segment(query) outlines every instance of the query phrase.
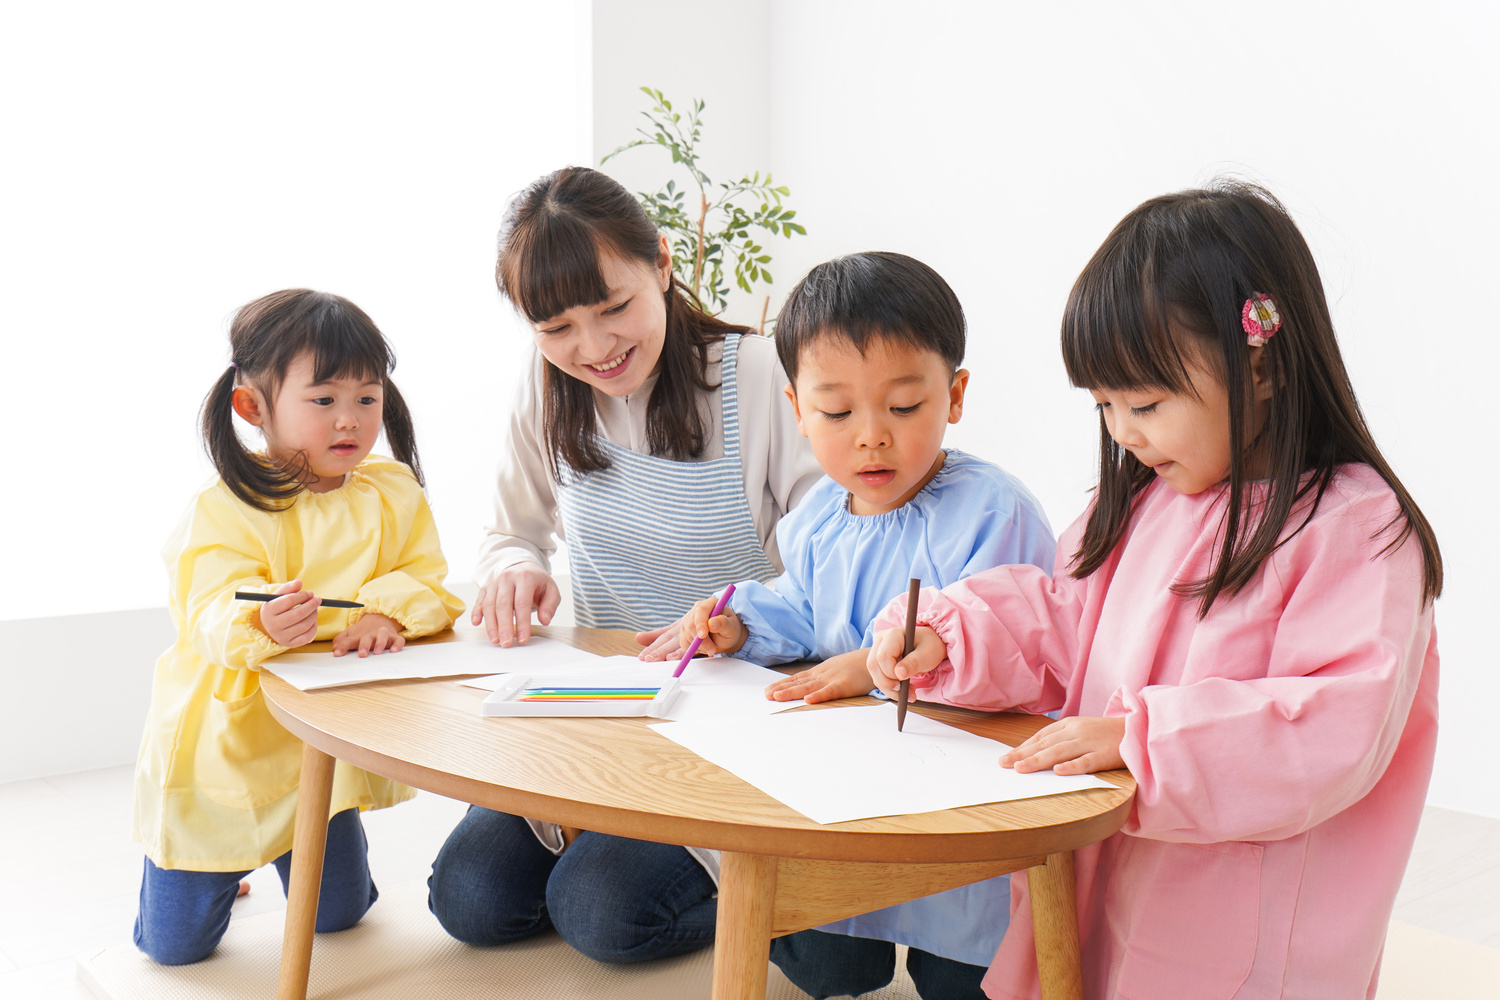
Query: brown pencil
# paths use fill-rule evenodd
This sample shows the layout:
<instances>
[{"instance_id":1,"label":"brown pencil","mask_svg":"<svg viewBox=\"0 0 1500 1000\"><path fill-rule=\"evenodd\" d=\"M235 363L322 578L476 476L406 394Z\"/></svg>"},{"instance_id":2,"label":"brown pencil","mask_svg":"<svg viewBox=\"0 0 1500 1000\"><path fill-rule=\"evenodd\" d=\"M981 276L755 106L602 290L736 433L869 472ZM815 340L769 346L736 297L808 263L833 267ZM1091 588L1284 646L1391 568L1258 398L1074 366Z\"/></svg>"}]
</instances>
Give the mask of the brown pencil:
<instances>
[{"instance_id":1,"label":"brown pencil","mask_svg":"<svg viewBox=\"0 0 1500 1000\"><path fill-rule=\"evenodd\" d=\"M903 659L914 650L916 618L921 580L913 577L909 582L909 595L904 638ZM910 679L905 679L899 682L897 709L898 731L902 731L907 710L909 697Z\"/></svg>"}]
</instances>

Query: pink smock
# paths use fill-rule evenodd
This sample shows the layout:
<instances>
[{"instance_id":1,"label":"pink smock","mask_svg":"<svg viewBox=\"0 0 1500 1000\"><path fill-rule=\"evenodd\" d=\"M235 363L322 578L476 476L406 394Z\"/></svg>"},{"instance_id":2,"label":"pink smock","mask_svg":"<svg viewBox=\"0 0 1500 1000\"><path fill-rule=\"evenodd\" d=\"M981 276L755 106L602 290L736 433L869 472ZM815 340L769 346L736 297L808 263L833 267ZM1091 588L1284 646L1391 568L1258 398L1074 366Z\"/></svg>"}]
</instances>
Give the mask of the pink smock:
<instances>
[{"instance_id":1,"label":"pink smock","mask_svg":"<svg viewBox=\"0 0 1500 1000\"><path fill-rule=\"evenodd\" d=\"M1004 566L922 595L919 622L934 629L948 646L949 659L912 685L922 699L969 707L1125 718L1122 756L1139 784L1132 814L1120 833L1075 853L1085 992L1087 999L1353 998L1374 996L1386 928L1423 808L1436 742L1438 663L1431 602L1423 599L1423 551L1414 536L1382 554L1401 526L1395 493L1366 465L1341 466L1312 519L1268 559L1249 585L1198 620L1198 599L1173 595L1171 585L1207 577L1218 550L1225 489L1183 496L1158 480L1143 492L1121 543L1094 574L1077 580L1066 573L1083 531L1082 517L1060 539L1055 580L1032 566ZM992 998L1039 998L1027 879L1012 877L1012 921L983 985ZM881 613L881 628L901 624L904 598Z\"/></svg>"}]
</instances>

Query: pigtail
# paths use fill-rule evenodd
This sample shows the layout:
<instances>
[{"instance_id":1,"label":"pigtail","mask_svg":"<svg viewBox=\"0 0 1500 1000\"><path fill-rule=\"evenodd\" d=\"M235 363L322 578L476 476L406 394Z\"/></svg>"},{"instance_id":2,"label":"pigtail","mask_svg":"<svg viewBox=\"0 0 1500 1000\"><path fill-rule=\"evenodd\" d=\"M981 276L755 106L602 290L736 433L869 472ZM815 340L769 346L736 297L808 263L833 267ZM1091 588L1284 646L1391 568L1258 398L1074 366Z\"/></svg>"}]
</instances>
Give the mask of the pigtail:
<instances>
[{"instance_id":1,"label":"pigtail","mask_svg":"<svg viewBox=\"0 0 1500 1000\"><path fill-rule=\"evenodd\" d=\"M225 484L237 498L257 509L268 512L281 511L301 488L296 471L275 468L245 448L236 431L233 421L233 398L238 372L232 364L217 380L205 398L201 411L202 436L207 453Z\"/></svg>"},{"instance_id":2,"label":"pigtail","mask_svg":"<svg viewBox=\"0 0 1500 1000\"><path fill-rule=\"evenodd\" d=\"M382 378L384 392L383 411L383 425L385 436L395 458L408 466L419 484L425 487L425 482L417 450L413 423L407 404L391 378L387 375Z\"/></svg>"}]
</instances>

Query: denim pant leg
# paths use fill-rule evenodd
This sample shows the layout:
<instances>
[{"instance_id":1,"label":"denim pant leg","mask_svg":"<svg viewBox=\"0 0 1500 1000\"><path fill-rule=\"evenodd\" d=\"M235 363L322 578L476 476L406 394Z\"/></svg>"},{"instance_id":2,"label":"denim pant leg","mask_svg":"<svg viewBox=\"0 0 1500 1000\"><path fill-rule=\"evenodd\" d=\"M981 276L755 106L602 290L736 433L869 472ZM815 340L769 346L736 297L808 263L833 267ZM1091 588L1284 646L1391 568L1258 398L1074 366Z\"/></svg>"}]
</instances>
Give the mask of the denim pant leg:
<instances>
[{"instance_id":1,"label":"denim pant leg","mask_svg":"<svg viewBox=\"0 0 1500 1000\"><path fill-rule=\"evenodd\" d=\"M250 872L205 872L160 868L145 857L138 916L132 933L135 945L152 960L163 965L182 965L201 961L213 951L227 930L232 905L237 894L240 880Z\"/></svg>"},{"instance_id":2,"label":"denim pant leg","mask_svg":"<svg viewBox=\"0 0 1500 1000\"><path fill-rule=\"evenodd\" d=\"M329 819L314 931L322 934L350 928L361 919L379 896L368 866L368 844L357 807L338 812ZM288 892L292 855L290 850L274 861L284 892Z\"/></svg>"},{"instance_id":3,"label":"denim pant leg","mask_svg":"<svg viewBox=\"0 0 1500 1000\"><path fill-rule=\"evenodd\" d=\"M988 967L945 958L914 948L908 948L906 967L922 1000L988 1000L980 985Z\"/></svg>"},{"instance_id":4,"label":"denim pant leg","mask_svg":"<svg viewBox=\"0 0 1500 1000\"><path fill-rule=\"evenodd\" d=\"M600 962L634 962L680 954L713 944L717 910L716 889L710 876L685 848L584 831L564 852L547 883L547 908L556 929L576 950Z\"/></svg>"},{"instance_id":5,"label":"denim pant leg","mask_svg":"<svg viewBox=\"0 0 1500 1000\"><path fill-rule=\"evenodd\" d=\"M475 945L495 945L527 938L548 928L547 885L558 859L539 842L524 818L472 805L447 839L434 862L429 881L429 908L447 932L458 940Z\"/></svg>"},{"instance_id":6,"label":"denim pant leg","mask_svg":"<svg viewBox=\"0 0 1500 1000\"><path fill-rule=\"evenodd\" d=\"M840 996L856 996L882 988L892 981L895 971L896 946L890 942L810 929L773 939L769 956L793 984L817 1000Z\"/></svg>"}]
</instances>

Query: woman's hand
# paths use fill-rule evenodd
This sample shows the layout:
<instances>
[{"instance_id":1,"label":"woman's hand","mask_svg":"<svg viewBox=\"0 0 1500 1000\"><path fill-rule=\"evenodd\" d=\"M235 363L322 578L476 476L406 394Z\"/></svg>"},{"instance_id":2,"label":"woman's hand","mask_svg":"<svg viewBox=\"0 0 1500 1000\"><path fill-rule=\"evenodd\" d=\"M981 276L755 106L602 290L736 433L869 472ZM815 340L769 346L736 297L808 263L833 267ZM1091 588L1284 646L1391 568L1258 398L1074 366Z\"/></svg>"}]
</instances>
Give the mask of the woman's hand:
<instances>
[{"instance_id":1,"label":"woman's hand","mask_svg":"<svg viewBox=\"0 0 1500 1000\"><path fill-rule=\"evenodd\" d=\"M1000 765L1022 773L1051 769L1059 775L1078 775L1125 767L1120 748L1125 732L1125 720L1121 717L1072 717L1055 722L1039 731L1022 744L999 758Z\"/></svg>"},{"instance_id":2,"label":"woman's hand","mask_svg":"<svg viewBox=\"0 0 1500 1000\"><path fill-rule=\"evenodd\" d=\"M309 643L317 636L317 612L321 601L312 591L304 591L300 580L293 580L278 587L275 593L283 596L260 605L250 621L280 646L291 648Z\"/></svg>"},{"instance_id":3,"label":"woman's hand","mask_svg":"<svg viewBox=\"0 0 1500 1000\"><path fill-rule=\"evenodd\" d=\"M554 580L535 563L522 562L505 569L492 581L481 588L471 613L471 624L484 624L491 643L506 647L514 643L523 644L531 637L531 613L535 610L542 626L550 623L561 601L561 594Z\"/></svg>"},{"instance_id":4,"label":"woman's hand","mask_svg":"<svg viewBox=\"0 0 1500 1000\"><path fill-rule=\"evenodd\" d=\"M867 656L866 667L874 685L894 699L897 695L899 682L932 670L947 658L947 648L939 636L930 628L920 627L916 629L913 651L903 659L904 628L893 628L878 632Z\"/></svg>"},{"instance_id":5,"label":"woman's hand","mask_svg":"<svg viewBox=\"0 0 1500 1000\"><path fill-rule=\"evenodd\" d=\"M333 652L335 656L340 656L349 651L357 649L361 658L373 653L378 654L388 649L394 653L404 647L406 640L401 634L402 626L394 620L381 614L368 613L333 639Z\"/></svg>"},{"instance_id":6,"label":"woman's hand","mask_svg":"<svg viewBox=\"0 0 1500 1000\"><path fill-rule=\"evenodd\" d=\"M828 658L815 666L770 684L764 691L768 699L779 701L802 699L811 704L868 694L872 686L866 666L868 650L862 649Z\"/></svg>"},{"instance_id":7,"label":"woman's hand","mask_svg":"<svg viewBox=\"0 0 1500 1000\"><path fill-rule=\"evenodd\" d=\"M645 648L639 653L639 659L646 661L656 661L680 658L684 648L681 643L680 639L684 618L663 627L636 633L634 640Z\"/></svg>"},{"instance_id":8,"label":"woman's hand","mask_svg":"<svg viewBox=\"0 0 1500 1000\"><path fill-rule=\"evenodd\" d=\"M717 597L711 597L698 602L684 615L679 624L679 645L684 652L696 637L704 639L697 652L702 655L730 654L739 650L745 643L748 633L739 617L727 606L722 613L716 616L712 612L717 602Z\"/></svg>"}]
</instances>

